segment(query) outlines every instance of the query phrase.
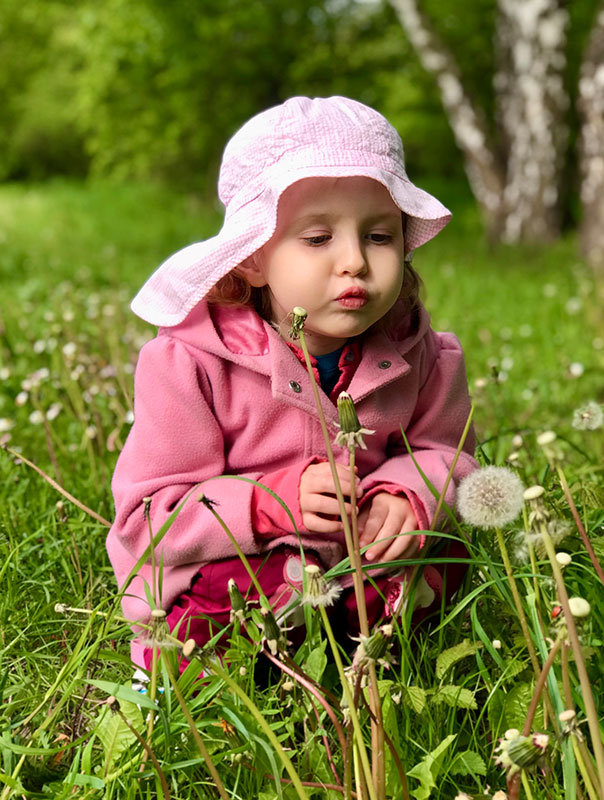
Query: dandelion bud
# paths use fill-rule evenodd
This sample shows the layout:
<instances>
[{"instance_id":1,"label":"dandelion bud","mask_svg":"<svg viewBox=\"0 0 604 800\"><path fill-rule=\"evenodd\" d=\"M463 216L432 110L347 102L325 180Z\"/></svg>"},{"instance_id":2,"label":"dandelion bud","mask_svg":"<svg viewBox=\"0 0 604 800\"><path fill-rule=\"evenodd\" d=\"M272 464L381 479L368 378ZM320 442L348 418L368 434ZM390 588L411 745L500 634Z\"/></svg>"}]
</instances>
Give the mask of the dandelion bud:
<instances>
[{"instance_id":1,"label":"dandelion bud","mask_svg":"<svg viewBox=\"0 0 604 800\"><path fill-rule=\"evenodd\" d=\"M561 568L565 568L567 566L571 563L572 559L569 553L563 551L559 551L561 552L556 553L556 559Z\"/></svg>"},{"instance_id":2,"label":"dandelion bud","mask_svg":"<svg viewBox=\"0 0 604 800\"><path fill-rule=\"evenodd\" d=\"M246 675L247 673L247 668L243 666L241 666L239 670L239 673L242 677Z\"/></svg>"},{"instance_id":3,"label":"dandelion bud","mask_svg":"<svg viewBox=\"0 0 604 800\"><path fill-rule=\"evenodd\" d=\"M263 630L264 640L273 656L277 655L279 649L283 644L283 636L274 615L270 609L262 608L260 612L263 618Z\"/></svg>"},{"instance_id":4,"label":"dandelion bud","mask_svg":"<svg viewBox=\"0 0 604 800\"><path fill-rule=\"evenodd\" d=\"M494 639L492 642L492 647L496 650L500 650L502 646L501 641L497 639Z\"/></svg>"},{"instance_id":5,"label":"dandelion bud","mask_svg":"<svg viewBox=\"0 0 604 800\"><path fill-rule=\"evenodd\" d=\"M341 446L354 447L358 446L362 449L367 449L362 435L370 435L375 432L361 427L352 398L347 392L341 392L338 397L337 404L340 430L335 438L336 445Z\"/></svg>"},{"instance_id":6,"label":"dandelion bud","mask_svg":"<svg viewBox=\"0 0 604 800\"><path fill-rule=\"evenodd\" d=\"M457 496L457 508L462 519L469 524L483 528L498 528L514 520L522 509L524 487L518 476L511 470L505 467L489 466L475 471L462 480L459 486Z\"/></svg>"},{"instance_id":7,"label":"dandelion bud","mask_svg":"<svg viewBox=\"0 0 604 800\"><path fill-rule=\"evenodd\" d=\"M472 798L464 792L460 792L455 796L454 800L472 800Z\"/></svg>"},{"instance_id":8,"label":"dandelion bud","mask_svg":"<svg viewBox=\"0 0 604 800\"><path fill-rule=\"evenodd\" d=\"M247 604L240 591L234 579L230 578L228 582L228 591L231 604L230 621L233 622L236 620L243 622L247 608Z\"/></svg>"},{"instance_id":9,"label":"dandelion bud","mask_svg":"<svg viewBox=\"0 0 604 800\"><path fill-rule=\"evenodd\" d=\"M523 444L523 438L521 435L517 434L512 438L512 445L515 449L519 449Z\"/></svg>"},{"instance_id":10,"label":"dandelion bud","mask_svg":"<svg viewBox=\"0 0 604 800\"><path fill-rule=\"evenodd\" d=\"M305 570L307 577L307 582L306 591L303 596L301 602L312 607L325 606L331 606L339 596L341 591L341 585L334 580L328 584L323 575L321 568L317 565L311 565L305 566Z\"/></svg>"},{"instance_id":11,"label":"dandelion bud","mask_svg":"<svg viewBox=\"0 0 604 800\"><path fill-rule=\"evenodd\" d=\"M353 670L363 669L367 668L370 664L380 663L387 666L386 656L388 645L393 633L393 626L389 624L380 626L370 637L361 636L361 642L355 653L352 666Z\"/></svg>"},{"instance_id":12,"label":"dandelion bud","mask_svg":"<svg viewBox=\"0 0 604 800\"><path fill-rule=\"evenodd\" d=\"M118 699L114 696L110 696L105 700L106 704L112 712L116 713L120 711L120 704Z\"/></svg>"},{"instance_id":13,"label":"dandelion bud","mask_svg":"<svg viewBox=\"0 0 604 800\"><path fill-rule=\"evenodd\" d=\"M64 603L56 603L54 607L55 614L56 613L61 614L63 615L67 613L69 609L69 607Z\"/></svg>"},{"instance_id":14,"label":"dandelion bud","mask_svg":"<svg viewBox=\"0 0 604 800\"><path fill-rule=\"evenodd\" d=\"M569 606L572 616L576 618L584 618L588 617L591 611L591 607L588 601L583 598L577 597L571 597L569 600Z\"/></svg>"},{"instance_id":15,"label":"dandelion bud","mask_svg":"<svg viewBox=\"0 0 604 800\"><path fill-rule=\"evenodd\" d=\"M143 512L144 516L145 519L148 520L150 515L150 507L152 500L152 498L148 496L142 498L142 500L144 508Z\"/></svg>"},{"instance_id":16,"label":"dandelion bud","mask_svg":"<svg viewBox=\"0 0 604 800\"><path fill-rule=\"evenodd\" d=\"M508 800L506 793L500 790L499 790L492 796L492 800Z\"/></svg>"},{"instance_id":17,"label":"dandelion bud","mask_svg":"<svg viewBox=\"0 0 604 800\"><path fill-rule=\"evenodd\" d=\"M287 680L283 682L282 687L281 687L284 692L291 692L294 688L294 682L290 680Z\"/></svg>"},{"instance_id":18,"label":"dandelion bud","mask_svg":"<svg viewBox=\"0 0 604 800\"><path fill-rule=\"evenodd\" d=\"M343 391L340 394L337 400L337 406L339 418L339 422L342 432L347 433L357 432L361 426L351 397L348 393Z\"/></svg>"},{"instance_id":19,"label":"dandelion bud","mask_svg":"<svg viewBox=\"0 0 604 800\"><path fill-rule=\"evenodd\" d=\"M523 736L517 730L513 729L506 732L497 749L498 754L494 762L508 771L510 775L520 770L531 766L537 763L543 755L548 745L549 737L544 734L535 734L531 736Z\"/></svg>"},{"instance_id":20,"label":"dandelion bud","mask_svg":"<svg viewBox=\"0 0 604 800\"><path fill-rule=\"evenodd\" d=\"M557 438L557 434L553 431L549 430L542 433L537 436L537 444L542 447L546 447L552 444Z\"/></svg>"},{"instance_id":21,"label":"dandelion bud","mask_svg":"<svg viewBox=\"0 0 604 800\"><path fill-rule=\"evenodd\" d=\"M199 649L195 640L191 638L189 639L183 644L181 652L185 659L189 660L196 655L196 651Z\"/></svg>"},{"instance_id":22,"label":"dandelion bud","mask_svg":"<svg viewBox=\"0 0 604 800\"><path fill-rule=\"evenodd\" d=\"M558 717L561 722L566 723L570 722L576 718L576 712L572 709L566 709L559 714Z\"/></svg>"},{"instance_id":23,"label":"dandelion bud","mask_svg":"<svg viewBox=\"0 0 604 800\"><path fill-rule=\"evenodd\" d=\"M303 328L307 317L307 312L303 307L295 306L292 311L292 323L289 332L289 338L293 340L298 339Z\"/></svg>"}]
</instances>

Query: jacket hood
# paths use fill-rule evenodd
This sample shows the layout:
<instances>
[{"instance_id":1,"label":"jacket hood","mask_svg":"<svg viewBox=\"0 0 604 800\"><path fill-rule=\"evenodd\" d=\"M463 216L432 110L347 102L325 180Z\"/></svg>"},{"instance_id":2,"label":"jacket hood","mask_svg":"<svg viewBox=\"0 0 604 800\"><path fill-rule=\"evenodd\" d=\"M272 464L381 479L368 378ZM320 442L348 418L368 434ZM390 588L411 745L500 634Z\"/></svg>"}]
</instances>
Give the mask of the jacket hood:
<instances>
[{"instance_id":1,"label":"jacket hood","mask_svg":"<svg viewBox=\"0 0 604 800\"><path fill-rule=\"evenodd\" d=\"M203 299L179 325L159 329L159 334L176 338L193 347L232 362L256 367L261 372L269 371L270 340L281 340L279 333L250 307L222 306L208 303ZM374 325L362 338L386 337L401 355L407 354L424 336L430 327L430 317L421 302L412 313L405 313L403 304L399 302L393 308L382 323Z\"/></svg>"}]
</instances>

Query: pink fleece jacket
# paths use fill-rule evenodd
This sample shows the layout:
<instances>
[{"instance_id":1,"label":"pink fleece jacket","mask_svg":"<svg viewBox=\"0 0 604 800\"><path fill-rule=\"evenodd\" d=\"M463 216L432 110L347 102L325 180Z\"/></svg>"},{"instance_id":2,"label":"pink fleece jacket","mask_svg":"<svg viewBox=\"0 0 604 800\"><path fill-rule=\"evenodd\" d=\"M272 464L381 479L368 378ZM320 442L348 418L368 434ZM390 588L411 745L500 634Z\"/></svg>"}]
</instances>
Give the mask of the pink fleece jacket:
<instances>
[{"instance_id":1,"label":"pink fleece jacket","mask_svg":"<svg viewBox=\"0 0 604 800\"><path fill-rule=\"evenodd\" d=\"M190 497L157 548L157 563L163 562L162 604L167 610L204 564L236 555L230 541L210 511L197 499L201 491L211 500L246 554L257 554L284 544L296 547L301 543L287 517L268 493L262 509L275 519L275 536L257 536L253 528L254 485L231 476L241 476L283 487L285 500L297 524L302 545L318 553L327 568L345 557L343 534L323 535L308 533L302 523L298 492L300 476L310 463L327 457L309 378L302 364L276 331L251 309L210 306L203 300L179 326L160 329L157 337L142 347L135 375L135 421L116 466L112 484L117 516L107 538L108 551L120 588L150 541L142 499L151 497L150 518L154 534L188 493ZM423 307L417 315L402 316L387 330L372 329L361 338L362 357L348 387L362 425L376 432L365 438L367 450L357 450L357 462L364 492L396 485L409 499L424 528L435 511L435 500L404 446L400 430L402 425L421 470L438 490L442 489L468 415L470 406L461 347L454 334L433 332ZM122 602L125 616L135 622L149 617L144 582L151 586L151 564L147 561L129 586ZM469 435L446 494L446 502L452 506L456 483L475 468L473 435ZM337 409L328 397L322 393L322 406L329 428L336 434ZM337 461L347 461L347 450L333 446Z\"/></svg>"}]
</instances>

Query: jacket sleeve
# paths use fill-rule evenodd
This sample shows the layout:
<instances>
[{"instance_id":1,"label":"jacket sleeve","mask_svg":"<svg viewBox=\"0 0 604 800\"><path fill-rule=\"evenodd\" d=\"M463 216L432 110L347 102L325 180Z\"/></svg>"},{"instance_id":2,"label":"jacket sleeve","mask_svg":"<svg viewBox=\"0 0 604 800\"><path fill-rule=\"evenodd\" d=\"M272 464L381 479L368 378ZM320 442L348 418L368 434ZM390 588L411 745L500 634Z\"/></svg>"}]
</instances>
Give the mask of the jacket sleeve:
<instances>
[{"instance_id":1,"label":"jacket sleeve","mask_svg":"<svg viewBox=\"0 0 604 800\"><path fill-rule=\"evenodd\" d=\"M252 530L251 513L252 484L233 478L212 479L223 474L225 467L224 443L221 429L212 411L212 391L205 374L185 345L167 336L160 335L142 347L135 375L135 422L117 463L112 483L117 515L106 542L111 559L130 555L133 566L150 542L149 528L144 516L143 498L151 497L150 514L151 528L155 534L174 509L189 495L181 511L155 551L166 567L212 561L230 557L236 554L228 537L210 510L197 500L202 491L213 503L246 554L260 551ZM258 481L263 475L252 471L244 476ZM195 488L202 481L203 487Z\"/></svg>"},{"instance_id":2,"label":"jacket sleeve","mask_svg":"<svg viewBox=\"0 0 604 800\"><path fill-rule=\"evenodd\" d=\"M448 333L436 333L430 330L424 340L425 351L417 366L422 371L418 395L414 411L405 431L413 456L409 455L400 431L393 434L389 446L389 457L376 470L365 476L362 485L366 494L375 494L383 484L389 485L388 491L392 492L392 486L398 486L409 500L423 529L428 529L435 511L437 501L424 480L418 467L439 493L443 488L470 411L470 403L462 349L457 337ZM475 445L474 432L470 429L445 495L445 503L453 508L457 483L478 466L473 457Z\"/></svg>"}]
</instances>

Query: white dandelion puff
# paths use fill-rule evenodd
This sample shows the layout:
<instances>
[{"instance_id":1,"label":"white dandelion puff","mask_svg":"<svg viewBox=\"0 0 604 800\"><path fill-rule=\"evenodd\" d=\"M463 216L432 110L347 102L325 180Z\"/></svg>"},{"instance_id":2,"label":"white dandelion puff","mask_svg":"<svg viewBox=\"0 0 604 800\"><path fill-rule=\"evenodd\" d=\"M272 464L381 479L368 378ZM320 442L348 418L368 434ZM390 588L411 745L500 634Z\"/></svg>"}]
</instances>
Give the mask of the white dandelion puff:
<instances>
[{"instance_id":1,"label":"white dandelion puff","mask_svg":"<svg viewBox=\"0 0 604 800\"><path fill-rule=\"evenodd\" d=\"M488 528L500 527L513 521L522 511L524 487L519 477L511 470L505 467L489 466L473 472L460 483L457 493L457 510L464 521L477 527Z\"/></svg>"},{"instance_id":2,"label":"white dandelion puff","mask_svg":"<svg viewBox=\"0 0 604 800\"><path fill-rule=\"evenodd\" d=\"M602 406L591 400L587 404L576 409L573 414L572 427L578 430L595 430L601 428L604 424L604 414Z\"/></svg>"},{"instance_id":3,"label":"white dandelion puff","mask_svg":"<svg viewBox=\"0 0 604 800\"><path fill-rule=\"evenodd\" d=\"M306 591L302 598L301 603L305 605L309 605L313 607L333 605L339 596L342 590L341 585L335 581L327 582L320 567L316 565L307 565L305 568L307 579L307 584Z\"/></svg>"}]
</instances>

